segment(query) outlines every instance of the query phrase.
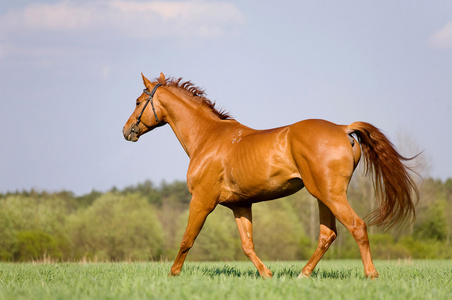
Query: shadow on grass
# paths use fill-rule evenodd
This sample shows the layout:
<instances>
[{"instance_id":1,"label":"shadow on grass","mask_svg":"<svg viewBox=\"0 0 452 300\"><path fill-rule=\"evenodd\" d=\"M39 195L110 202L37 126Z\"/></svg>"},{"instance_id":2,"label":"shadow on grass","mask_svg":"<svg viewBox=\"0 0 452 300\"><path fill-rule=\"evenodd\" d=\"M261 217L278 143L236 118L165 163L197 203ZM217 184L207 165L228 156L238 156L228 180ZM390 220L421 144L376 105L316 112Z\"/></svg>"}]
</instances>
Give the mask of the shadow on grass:
<instances>
[{"instance_id":1,"label":"shadow on grass","mask_svg":"<svg viewBox=\"0 0 452 300\"><path fill-rule=\"evenodd\" d=\"M359 273L356 269L343 269L337 270L325 269L315 270L311 276L312 278L327 279L334 279L341 280L353 278L359 278L366 279L364 275L364 274Z\"/></svg>"},{"instance_id":2,"label":"shadow on grass","mask_svg":"<svg viewBox=\"0 0 452 300\"><path fill-rule=\"evenodd\" d=\"M234 266L225 265L216 267L209 266L199 267L198 272L205 276L213 278L220 276L254 278L260 278L258 271L254 269L246 269L238 268ZM361 274L355 269L342 269L337 270L327 269L315 269L310 278L317 279L335 279L340 280L354 278L365 278L363 274ZM272 270L271 265L269 269L273 271L273 278L297 278L302 270L297 266L293 266L280 269L276 268Z\"/></svg>"},{"instance_id":3,"label":"shadow on grass","mask_svg":"<svg viewBox=\"0 0 452 300\"><path fill-rule=\"evenodd\" d=\"M260 276L257 270L253 270L249 269L245 270L241 270L235 267L226 265L225 266L219 267L204 267L200 269L203 275L211 277L224 276L238 277L259 278Z\"/></svg>"}]
</instances>

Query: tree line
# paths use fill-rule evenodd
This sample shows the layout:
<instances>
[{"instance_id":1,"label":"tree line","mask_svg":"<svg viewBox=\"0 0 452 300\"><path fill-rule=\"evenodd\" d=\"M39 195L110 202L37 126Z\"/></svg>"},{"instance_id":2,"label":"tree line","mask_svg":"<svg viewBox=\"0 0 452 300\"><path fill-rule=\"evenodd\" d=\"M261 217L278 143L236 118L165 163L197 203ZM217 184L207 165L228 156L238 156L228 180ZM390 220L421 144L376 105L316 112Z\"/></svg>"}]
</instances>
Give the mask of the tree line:
<instances>
[{"instance_id":1,"label":"tree line","mask_svg":"<svg viewBox=\"0 0 452 300\"><path fill-rule=\"evenodd\" d=\"M177 181L170 183L163 182L157 186L151 180L121 189L114 188L106 192L93 191L83 196L76 196L70 191L50 192L32 190L0 194L0 260L13 262L50 260L55 261L144 261L173 260L178 250L188 217L188 208L191 197L184 182ZM452 258L451 236L452 228L452 178L445 181L427 178L420 185L420 200L417 206L417 217L414 222L402 228L395 228L386 232L376 227L369 227L372 255L376 259L421 258ZM304 190L285 198L253 205L254 236L256 253L264 260L307 260L316 248L319 229L317 201ZM208 218L187 260L245 260L233 215L229 209L219 206ZM356 175L350 185L348 193L349 203L362 218L377 206L370 180ZM354 240L342 225L338 224L338 237L324 257L329 258L360 258L358 248Z\"/></svg>"}]
</instances>

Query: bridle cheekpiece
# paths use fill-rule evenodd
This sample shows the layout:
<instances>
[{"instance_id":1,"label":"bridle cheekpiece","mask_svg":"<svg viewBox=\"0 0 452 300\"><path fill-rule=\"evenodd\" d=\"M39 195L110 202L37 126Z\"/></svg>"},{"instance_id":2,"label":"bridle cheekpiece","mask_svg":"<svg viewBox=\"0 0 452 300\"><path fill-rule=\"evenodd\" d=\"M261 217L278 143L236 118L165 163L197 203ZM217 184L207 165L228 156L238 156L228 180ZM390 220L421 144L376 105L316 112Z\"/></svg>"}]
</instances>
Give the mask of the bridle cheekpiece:
<instances>
[{"instance_id":1,"label":"bridle cheekpiece","mask_svg":"<svg viewBox=\"0 0 452 300\"><path fill-rule=\"evenodd\" d=\"M149 92L147 88L142 91L148 95L149 95L149 97L146 102L141 112L137 118L137 122L132 125L131 130L132 133L137 134L139 133L139 129L138 126L141 121L142 114L143 114L146 108L150 101L154 115L157 125L154 127L158 127L166 124L162 121L164 120L160 121L156 113L153 101L153 98L155 94L158 87L162 86L162 83L157 83L151 92Z\"/></svg>"}]
</instances>

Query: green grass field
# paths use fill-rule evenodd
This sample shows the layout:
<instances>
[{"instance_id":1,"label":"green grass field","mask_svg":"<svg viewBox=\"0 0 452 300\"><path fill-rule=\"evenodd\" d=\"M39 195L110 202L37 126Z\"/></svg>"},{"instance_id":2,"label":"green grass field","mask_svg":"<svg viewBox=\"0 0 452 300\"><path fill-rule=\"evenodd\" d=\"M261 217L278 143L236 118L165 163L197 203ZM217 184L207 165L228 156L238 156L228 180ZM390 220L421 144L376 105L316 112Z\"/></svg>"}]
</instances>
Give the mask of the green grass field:
<instances>
[{"instance_id":1,"label":"green grass field","mask_svg":"<svg viewBox=\"0 0 452 300\"><path fill-rule=\"evenodd\" d=\"M167 277L171 263L94 263L90 264L74 263L40 264L26 263L20 264L0 263L0 299L328 299L444 299L452 299L452 260L430 261L375 261L376 266L381 276L376 280L369 280L364 277L361 260L326 260L320 262L310 279L296 279L304 262L272 262L266 263L274 274L274 278L266 280L260 278L251 262L186 262L180 277Z\"/></svg>"}]
</instances>

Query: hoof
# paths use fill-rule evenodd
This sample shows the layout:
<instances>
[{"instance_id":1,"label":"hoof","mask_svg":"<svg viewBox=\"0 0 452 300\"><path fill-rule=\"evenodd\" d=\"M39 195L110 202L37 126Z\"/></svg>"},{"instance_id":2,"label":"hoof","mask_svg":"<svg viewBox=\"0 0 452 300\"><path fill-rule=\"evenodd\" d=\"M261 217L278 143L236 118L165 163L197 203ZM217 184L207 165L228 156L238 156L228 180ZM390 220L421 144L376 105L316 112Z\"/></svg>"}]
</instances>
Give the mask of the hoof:
<instances>
[{"instance_id":1,"label":"hoof","mask_svg":"<svg viewBox=\"0 0 452 300\"><path fill-rule=\"evenodd\" d=\"M261 277L265 279L271 279L273 275L273 273L268 269L266 270L261 273L260 274Z\"/></svg>"},{"instance_id":2,"label":"hoof","mask_svg":"<svg viewBox=\"0 0 452 300\"><path fill-rule=\"evenodd\" d=\"M366 273L366 277L370 279L375 279L379 277L379 273L375 270L371 272L367 274Z\"/></svg>"},{"instance_id":3,"label":"hoof","mask_svg":"<svg viewBox=\"0 0 452 300\"><path fill-rule=\"evenodd\" d=\"M303 279L310 278L310 273L309 275L302 273L301 272L297 278L299 279Z\"/></svg>"},{"instance_id":4,"label":"hoof","mask_svg":"<svg viewBox=\"0 0 452 300\"><path fill-rule=\"evenodd\" d=\"M172 277L179 276L180 272L181 271L175 272L177 271L172 271L172 269L168 275L168 277Z\"/></svg>"}]
</instances>

